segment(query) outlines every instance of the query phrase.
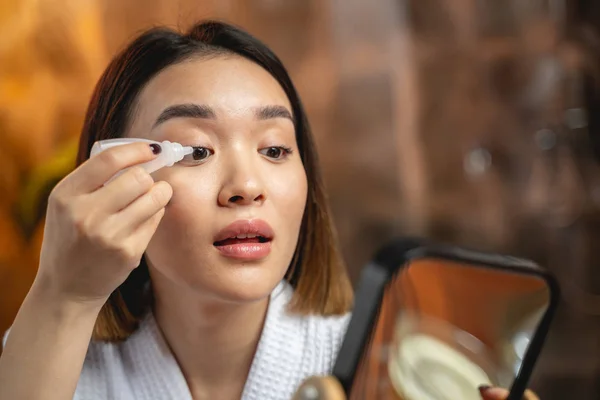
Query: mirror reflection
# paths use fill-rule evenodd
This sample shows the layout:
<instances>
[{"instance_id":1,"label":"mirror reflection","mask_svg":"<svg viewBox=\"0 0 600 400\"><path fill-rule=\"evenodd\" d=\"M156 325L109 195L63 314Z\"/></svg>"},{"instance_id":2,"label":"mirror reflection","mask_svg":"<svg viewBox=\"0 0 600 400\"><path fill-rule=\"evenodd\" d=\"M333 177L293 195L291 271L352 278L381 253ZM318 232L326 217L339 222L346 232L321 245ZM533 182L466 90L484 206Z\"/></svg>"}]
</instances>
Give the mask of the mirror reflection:
<instances>
[{"instance_id":1,"label":"mirror reflection","mask_svg":"<svg viewBox=\"0 0 600 400\"><path fill-rule=\"evenodd\" d=\"M386 290L371 345L360 373L354 398L367 398L413 400L443 400L447 399L480 400L478 387L485 384L510 388L520 368L530 340L535 332L549 304L550 294L545 281L537 276L507 270L438 259L421 259L413 261L394 278Z\"/></svg>"}]
</instances>

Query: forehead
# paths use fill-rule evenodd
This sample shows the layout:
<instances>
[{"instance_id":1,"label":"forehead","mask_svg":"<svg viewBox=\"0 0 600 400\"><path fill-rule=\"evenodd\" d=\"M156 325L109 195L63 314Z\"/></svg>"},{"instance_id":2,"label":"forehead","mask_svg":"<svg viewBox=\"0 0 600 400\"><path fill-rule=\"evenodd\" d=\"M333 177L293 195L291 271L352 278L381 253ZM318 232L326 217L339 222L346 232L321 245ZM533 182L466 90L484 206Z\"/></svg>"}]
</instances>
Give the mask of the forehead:
<instances>
[{"instance_id":1,"label":"forehead","mask_svg":"<svg viewBox=\"0 0 600 400\"><path fill-rule=\"evenodd\" d=\"M251 61L236 55L228 55L203 58L198 57L166 68L149 82L139 95L135 112L134 125L143 125L146 129L164 109L175 104L196 104L207 105L214 109L218 118L250 115L258 107L276 105L284 106L291 112L291 106L284 91L275 78L260 66Z\"/></svg>"}]
</instances>

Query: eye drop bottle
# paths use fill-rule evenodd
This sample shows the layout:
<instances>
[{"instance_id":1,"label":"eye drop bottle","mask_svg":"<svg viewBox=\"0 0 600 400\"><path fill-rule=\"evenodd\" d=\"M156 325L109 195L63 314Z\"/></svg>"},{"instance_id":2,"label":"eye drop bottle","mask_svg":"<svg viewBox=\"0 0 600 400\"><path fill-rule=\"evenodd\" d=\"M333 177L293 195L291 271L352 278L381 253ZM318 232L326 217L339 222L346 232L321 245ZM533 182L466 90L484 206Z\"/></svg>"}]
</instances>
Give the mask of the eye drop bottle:
<instances>
[{"instance_id":1,"label":"eye drop bottle","mask_svg":"<svg viewBox=\"0 0 600 400\"><path fill-rule=\"evenodd\" d=\"M190 146L183 146L179 143L167 141L159 142L146 139L132 138L120 138L116 139L111 139L95 142L91 150L90 158L111 147L133 143L140 142L151 144L159 144L162 150L155 159L139 165L149 173L154 172L164 167L169 167L182 160L184 156L192 153L194 149ZM123 173L126 170L124 170L119 173Z\"/></svg>"}]
</instances>

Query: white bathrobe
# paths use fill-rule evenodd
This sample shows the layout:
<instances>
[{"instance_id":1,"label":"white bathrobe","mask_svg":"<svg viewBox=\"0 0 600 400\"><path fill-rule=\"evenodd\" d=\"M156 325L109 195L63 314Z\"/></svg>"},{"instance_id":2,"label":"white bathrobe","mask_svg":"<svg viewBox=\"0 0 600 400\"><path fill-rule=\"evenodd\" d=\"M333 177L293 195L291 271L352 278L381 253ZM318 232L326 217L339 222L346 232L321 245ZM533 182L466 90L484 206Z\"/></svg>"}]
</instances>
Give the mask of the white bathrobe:
<instances>
[{"instance_id":1,"label":"white bathrobe","mask_svg":"<svg viewBox=\"0 0 600 400\"><path fill-rule=\"evenodd\" d=\"M282 282L271 294L266 320L254 359L243 391L242 400L290 400L300 383L306 378L313 375L322 375L330 373L343 339L350 316L331 317L290 315L285 308L291 297L293 290L288 283ZM124 342L117 344L94 342L90 344L74 399L79 400L120 400L124 399L149 400L193 400L181 370L165 342L151 312L141 324L140 329Z\"/></svg>"}]
</instances>

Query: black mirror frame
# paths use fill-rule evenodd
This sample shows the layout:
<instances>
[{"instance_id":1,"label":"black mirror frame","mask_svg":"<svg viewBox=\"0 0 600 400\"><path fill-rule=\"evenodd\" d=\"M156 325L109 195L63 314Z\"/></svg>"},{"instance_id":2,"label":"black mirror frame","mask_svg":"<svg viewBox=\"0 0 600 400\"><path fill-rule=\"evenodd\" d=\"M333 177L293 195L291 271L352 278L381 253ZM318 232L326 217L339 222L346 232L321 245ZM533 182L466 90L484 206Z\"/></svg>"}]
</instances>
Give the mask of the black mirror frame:
<instances>
[{"instance_id":1,"label":"black mirror frame","mask_svg":"<svg viewBox=\"0 0 600 400\"><path fill-rule=\"evenodd\" d=\"M560 299L560 290L557 281L548 271L544 270L532 261L504 255L474 251L454 246L435 244L424 239L414 238L401 238L388 243L377 252L374 258L363 270L356 293L353 313L331 375L338 379L347 395L349 395L362 357L373 331L385 289L394 276L413 260L424 258L437 258L471 264L486 268L509 270L522 274L533 275L544 280L548 287L550 297L548 307L534 333L523 359L521 367L511 387L507 400L520 400L524 393L548 333Z\"/></svg>"}]
</instances>

